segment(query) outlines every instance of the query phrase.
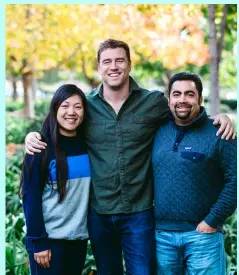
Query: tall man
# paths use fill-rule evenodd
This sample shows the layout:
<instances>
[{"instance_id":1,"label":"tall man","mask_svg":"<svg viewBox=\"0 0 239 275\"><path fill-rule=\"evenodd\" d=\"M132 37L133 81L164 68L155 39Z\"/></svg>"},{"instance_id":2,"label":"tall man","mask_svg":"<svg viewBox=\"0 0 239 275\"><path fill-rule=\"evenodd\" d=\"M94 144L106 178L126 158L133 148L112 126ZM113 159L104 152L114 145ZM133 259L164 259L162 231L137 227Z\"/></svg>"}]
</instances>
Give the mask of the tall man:
<instances>
[{"instance_id":1,"label":"tall man","mask_svg":"<svg viewBox=\"0 0 239 275\"><path fill-rule=\"evenodd\" d=\"M151 167L151 147L156 129L167 121L169 108L166 99L160 91L151 92L140 87L129 75L131 68L131 63L129 46L125 42L109 39L101 44L98 51L98 70L102 78L103 83L88 96L88 120L86 132L86 140L92 168L92 183L88 224L89 233L98 273L104 275L110 274L115 275L123 275L122 250L124 255L127 274L142 275L154 274L155 249L153 211L153 177ZM34 137L31 143L31 137L26 140L28 147L27 152L33 151L38 152L32 148L42 148L44 144ZM232 135L233 129L229 126L226 130L226 134ZM34 144L37 140L38 145Z\"/></svg>"},{"instance_id":2,"label":"tall man","mask_svg":"<svg viewBox=\"0 0 239 275\"><path fill-rule=\"evenodd\" d=\"M152 159L154 175L154 191L157 265L157 274L164 275L187 274L194 274L221 275L225 274L225 265L224 244L222 232L222 226L226 219L235 211L236 205L236 140L225 141L215 135L216 129L207 115L204 108L200 106L202 102L202 84L200 79L196 74L182 72L173 76L169 84L169 105L172 115L172 119L167 125L163 125L156 133L152 155Z\"/></svg>"}]
</instances>

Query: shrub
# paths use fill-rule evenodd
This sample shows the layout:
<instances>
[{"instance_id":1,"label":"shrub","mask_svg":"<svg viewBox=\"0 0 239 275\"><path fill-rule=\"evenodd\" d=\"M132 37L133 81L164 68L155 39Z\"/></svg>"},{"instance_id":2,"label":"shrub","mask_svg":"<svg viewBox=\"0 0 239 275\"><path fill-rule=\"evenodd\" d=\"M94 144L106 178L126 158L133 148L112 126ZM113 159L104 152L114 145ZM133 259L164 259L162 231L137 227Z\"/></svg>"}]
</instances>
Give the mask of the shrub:
<instances>
[{"instance_id":1,"label":"shrub","mask_svg":"<svg viewBox=\"0 0 239 275\"><path fill-rule=\"evenodd\" d=\"M35 115L43 120L49 111L50 105L50 101L52 100L41 100L36 102L34 107L35 111Z\"/></svg>"},{"instance_id":2,"label":"shrub","mask_svg":"<svg viewBox=\"0 0 239 275\"><path fill-rule=\"evenodd\" d=\"M21 144L23 143L25 138L26 132L30 125L30 121L28 121L18 117L15 117L7 115L6 118L6 141L7 145L9 143Z\"/></svg>"},{"instance_id":3,"label":"shrub","mask_svg":"<svg viewBox=\"0 0 239 275\"><path fill-rule=\"evenodd\" d=\"M224 236L224 242L226 254L227 264L227 272L236 272L237 268L237 217L236 213L229 218L224 226L225 233Z\"/></svg>"},{"instance_id":4,"label":"shrub","mask_svg":"<svg viewBox=\"0 0 239 275\"><path fill-rule=\"evenodd\" d=\"M25 249L25 233L23 232L24 218L23 214L22 209L18 195L18 191L20 182L20 178L22 162L24 154L22 150L18 150L15 154L8 154L6 161L6 274L29 274L28 267L27 257L27 253Z\"/></svg>"},{"instance_id":5,"label":"shrub","mask_svg":"<svg viewBox=\"0 0 239 275\"><path fill-rule=\"evenodd\" d=\"M39 131L42 125L44 119L49 110L49 106L50 102L49 100L45 101L40 101L35 104L35 106L36 118L32 120L27 120L19 116L14 116L10 113L7 114L6 119L6 144L11 143L20 144L24 143L25 136L30 132L33 131Z\"/></svg>"},{"instance_id":6,"label":"shrub","mask_svg":"<svg viewBox=\"0 0 239 275\"><path fill-rule=\"evenodd\" d=\"M24 105L24 104L23 100L17 100L15 101L11 100L7 100L6 103L6 111L9 112L17 111L23 109Z\"/></svg>"}]
</instances>

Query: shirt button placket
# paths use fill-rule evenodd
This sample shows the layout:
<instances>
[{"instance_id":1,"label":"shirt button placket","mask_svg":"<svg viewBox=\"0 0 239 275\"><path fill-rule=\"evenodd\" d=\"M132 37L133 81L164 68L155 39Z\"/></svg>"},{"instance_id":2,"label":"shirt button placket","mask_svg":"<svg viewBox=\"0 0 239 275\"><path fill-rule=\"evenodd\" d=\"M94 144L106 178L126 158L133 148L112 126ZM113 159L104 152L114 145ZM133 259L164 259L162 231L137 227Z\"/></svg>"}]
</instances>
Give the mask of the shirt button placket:
<instances>
[{"instance_id":1,"label":"shirt button placket","mask_svg":"<svg viewBox=\"0 0 239 275\"><path fill-rule=\"evenodd\" d=\"M124 152L122 142L122 129L120 120L117 119L116 122L116 148L118 156L119 169L119 173L121 185L121 192L122 200L123 202L127 201L124 194L124 179L125 175L124 160Z\"/></svg>"}]
</instances>

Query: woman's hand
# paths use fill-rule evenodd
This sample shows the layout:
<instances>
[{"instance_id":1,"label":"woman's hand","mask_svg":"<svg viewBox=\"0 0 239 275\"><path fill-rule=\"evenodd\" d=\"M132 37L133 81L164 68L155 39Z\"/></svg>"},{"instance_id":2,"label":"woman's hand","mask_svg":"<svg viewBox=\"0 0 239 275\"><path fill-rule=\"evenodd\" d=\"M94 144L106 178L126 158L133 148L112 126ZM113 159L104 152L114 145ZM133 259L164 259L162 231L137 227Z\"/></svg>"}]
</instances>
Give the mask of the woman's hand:
<instances>
[{"instance_id":1,"label":"woman's hand","mask_svg":"<svg viewBox=\"0 0 239 275\"><path fill-rule=\"evenodd\" d=\"M44 250L46 251L37 252L39 253L34 253L34 258L37 263L42 267L44 268L48 268L50 267L51 255L51 250Z\"/></svg>"}]
</instances>

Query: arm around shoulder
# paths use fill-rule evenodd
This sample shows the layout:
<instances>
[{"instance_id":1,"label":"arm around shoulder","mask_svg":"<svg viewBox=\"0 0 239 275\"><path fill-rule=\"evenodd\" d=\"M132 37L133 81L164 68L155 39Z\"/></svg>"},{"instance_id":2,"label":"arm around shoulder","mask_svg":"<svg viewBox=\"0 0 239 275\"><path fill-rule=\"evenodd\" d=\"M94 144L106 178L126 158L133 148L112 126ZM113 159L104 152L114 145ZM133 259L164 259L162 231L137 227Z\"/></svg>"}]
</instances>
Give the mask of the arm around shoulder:
<instances>
[{"instance_id":1,"label":"arm around shoulder","mask_svg":"<svg viewBox=\"0 0 239 275\"><path fill-rule=\"evenodd\" d=\"M25 149L26 153L30 155L34 155L34 153L40 153L43 148L44 150L47 145L45 142L41 141L42 137L41 137L40 133L36 132L29 132L25 138Z\"/></svg>"},{"instance_id":2,"label":"arm around shoulder","mask_svg":"<svg viewBox=\"0 0 239 275\"><path fill-rule=\"evenodd\" d=\"M168 99L163 95L165 94L159 91L152 91L155 92L157 95L157 106L158 110L159 124L160 122L159 126L168 122L169 121L170 111L168 104Z\"/></svg>"}]
</instances>

